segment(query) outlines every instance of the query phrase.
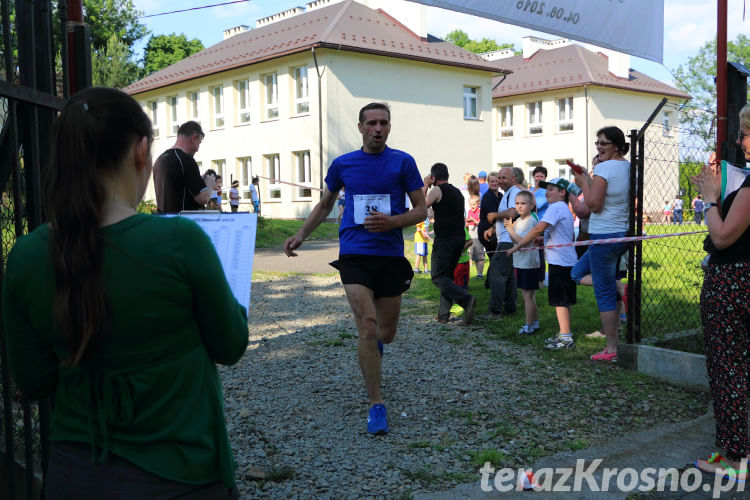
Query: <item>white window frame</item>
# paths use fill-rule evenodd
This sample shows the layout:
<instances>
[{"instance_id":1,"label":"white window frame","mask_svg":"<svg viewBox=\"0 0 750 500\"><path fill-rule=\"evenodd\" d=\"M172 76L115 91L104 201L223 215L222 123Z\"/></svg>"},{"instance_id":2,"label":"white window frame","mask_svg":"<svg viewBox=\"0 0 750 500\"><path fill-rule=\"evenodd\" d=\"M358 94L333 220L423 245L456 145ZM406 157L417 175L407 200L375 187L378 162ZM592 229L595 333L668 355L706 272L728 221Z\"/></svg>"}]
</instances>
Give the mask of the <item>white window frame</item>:
<instances>
[{"instance_id":1,"label":"white window frame","mask_svg":"<svg viewBox=\"0 0 750 500\"><path fill-rule=\"evenodd\" d=\"M294 109L295 115L309 114L309 91L308 68L305 64L305 66L301 66L293 68L294 94Z\"/></svg>"},{"instance_id":2,"label":"white window frame","mask_svg":"<svg viewBox=\"0 0 750 500\"><path fill-rule=\"evenodd\" d=\"M542 101L536 101L527 103L528 125L528 135L539 135L543 134L543 128Z\"/></svg>"},{"instance_id":3,"label":"white window frame","mask_svg":"<svg viewBox=\"0 0 750 500\"><path fill-rule=\"evenodd\" d=\"M312 200L312 180L311 175L310 152L309 150L305 151L298 151L293 153L295 165L294 164L295 183L306 187L296 187L295 193L297 200Z\"/></svg>"},{"instance_id":4,"label":"white window frame","mask_svg":"<svg viewBox=\"0 0 750 500\"><path fill-rule=\"evenodd\" d=\"M280 155L277 153L264 155L264 165L268 180L266 191L267 195L265 199L266 201L275 202L282 202L282 184L276 181L280 180L281 169L280 164Z\"/></svg>"},{"instance_id":5,"label":"white window frame","mask_svg":"<svg viewBox=\"0 0 750 500\"><path fill-rule=\"evenodd\" d=\"M565 159L557 160L558 171L557 172L557 177L562 177L562 178L572 182L574 175L571 170L567 163L568 159L572 162L574 160L571 158Z\"/></svg>"},{"instance_id":6,"label":"white window frame","mask_svg":"<svg viewBox=\"0 0 750 500\"><path fill-rule=\"evenodd\" d=\"M153 135L154 139L159 137L158 114L158 101L149 101L147 105L152 124Z\"/></svg>"},{"instance_id":7,"label":"white window frame","mask_svg":"<svg viewBox=\"0 0 750 500\"><path fill-rule=\"evenodd\" d=\"M274 120L279 118L278 95L278 82L277 73L265 74L263 78L264 86L264 94L265 120Z\"/></svg>"},{"instance_id":8,"label":"white window frame","mask_svg":"<svg viewBox=\"0 0 750 500\"><path fill-rule=\"evenodd\" d=\"M188 92L187 96L188 108L188 113L189 119L194 121L200 124L200 91L198 90Z\"/></svg>"},{"instance_id":9,"label":"white window frame","mask_svg":"<svg viewBox=\"0 0 750 500\"><path fill-rule=\"evenodd\" d=\"M181 123L180 122L179 101L178 96L168 96L167 101L168 115L169 119L171 136L176 136Z\"/></svg>"},{"instance_id":10,"label":"white window frame","mask_svg":"<svg viewBox=\"0 0 750 500\"><path fill-rule=\"evenodd\" d=\"M513 137L513 105L508 105L506 106L500 106L498 109L498 126L499 138L509 138Z\"/></svg>"},{"instance_id":11,"label":"white window frame","mask_svg":"<svg viewBox=\"0 0 750 500\"><path fill-rule=\"evenodd\" d=\"M666 111L664 111L662 117L662 132L664 137L671 137L670 129L671 113Z\"/></svg>"},{"instance_id":12,"label":"white window frame","mask_svg":"<svg viewBox=\"0 0 750 500\"><path fill-rule=\"evenodd\" d=\"M557 100L558 108L558 132L572 132L574 129L574 103L572 97L566 97Z\"/></svg>"},{"instance_id":13,"label":"white window frame","mask_svg":"<svg viewBox=\"0 0 750 500\"><path fill-rule=\"evenodd\" d=\"M211 168L216 171L217 175L222 177L222 185L225 185L226 179L226 159L216 159L211 162L212 167Z\"/></svg>"},{"instance_id":14,"label":"white window frame","mask_svg":"<svg viewBox=\"0 0 750 500\"><path fill-rule=\"evenodd\" d=\"M213 119L212 121L213 129L219 129L224 128L225 124L224 111L224 98L223 85L218 85L211 88Z\"/></svg>"},{"instance_id":15,"label":"white window frame","mask_svg":"<svg viewBox=\"0 0 750 500\"><path fill-rule=\"evenodd\" d=\"M543 161L530 161L526 163L526 169L528 174L529 186L535 186L535 182L533 172L538 166L543 166Z\"/></svg>"},{"instance_id":16,"label":"white window frame","mask_svg":"<svg viewBox=\"0 0 750 500\"><path fill-rule=\"evenodd\" d=\"M463 86L463 107L464 119L478 120L479 116L478 101L479 91L478 87L468 86Z\"/></svg>"},{"instance_id":17,"label":"white window frame","mask_svg":"<svg viewBox=\"0 0 750 500\"><path fill-rule=\"evenodd\" d=\"M249 79L245 79L236 81L237 103L237 122L240 126L251 122L250 102L251 104L250 95L250 84Z\"/></svg>"},{"instance_id":18,"label":"white window frame","mask_svg":"<svg viewBox=\"0 0 750 500\"><path fill-rule=\"evenodd\" d=\"M253 176L252 167L252 157L248 156L248 157L237 157L237 163L239 174L240 186L244 194L244 198L251 199L251 196L249 186L251 185Z\"/></svg>"}]
</instances>

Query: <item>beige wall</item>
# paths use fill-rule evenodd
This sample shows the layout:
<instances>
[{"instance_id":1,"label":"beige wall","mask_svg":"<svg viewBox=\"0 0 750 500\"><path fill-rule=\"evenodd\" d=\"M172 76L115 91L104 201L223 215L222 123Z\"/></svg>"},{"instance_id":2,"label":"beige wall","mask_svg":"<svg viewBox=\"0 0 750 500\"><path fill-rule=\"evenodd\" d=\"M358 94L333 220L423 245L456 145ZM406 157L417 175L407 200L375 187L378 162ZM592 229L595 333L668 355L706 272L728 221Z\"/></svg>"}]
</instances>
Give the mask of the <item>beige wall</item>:
<instances>
[{"instance_id":1,"label":"beige wall","mask_svg":"<svg viewBox=\"0 0 750 500\"><path fill-rule=\"evenodd\" d=\"M323 112L323 166L319 161L317 77L311 52L277 59L135 96L148 112L148 102L158 101L157 123L160 133L153 146L154 158L175 143L168 114L167 97L177 95L180 114L176 122L181 123L189 119L188 95L195 90L200 91L199 115L206 137L195 158L201 165L201 172L213 167L214 160L224 160L226 164L224 185L228 188L230 174L240 177L237 158L250 157L253 175L269 176L268 165L270 155L279 155L280 180L296 182L295 153L309 152L311 185L318 188L331 161L337 156L361 147L361 136L357 129L358 110L371 101L385 101L391 105L393 126L388 145L414 155L421 174L426 176L432 163L439 161L448 164L453 181L459 184L463 171L490 169L492 122L490 73L398 59L322 49L316 53L322 76ZM310 198L300 198L298 187L278 185L279 199L270 199L268 180L261 179L260 190L264 216L283 218L306 217L321 193L313 190ZM308 69L309 94L309 113L295 115L293 68L306 64ZM277 73L279 112L278 119L264 119L264 74ZM239 124L236 81L249 79L251 102L249 124ZM478 87L478 119L463 119L463 86ZM224 127L214 126L211 89L220 84L224 87ZM145 198L153 199L153 186L149 187ZM247 210L248 200L243 200L242 210Z\"/></svg>"},{"instance_id":2,"label":"beige wall","mask_svg":"<svg viewBox=\"0 0 750 500\"><path fill-rule=\"evenodd\" d=\"M582 87L493 99L493 169L510 164L523 168L527 181L533 166L540 163L548 169L548 177L570 176L569 170L565 165L565 160L570 159L582 165L590 165L591 159L597 152L594 144L596 131L602 127L614 125L622 129L627 137L631 129L640 129L661 100L663 96L594 86ZM646 157L644 207L647 212L659 209L663 201L661 192L676 192L678 184L678 136L663 137L658 167L654 158ZM561 131L559 127L559 99L573 98L573 131ZM534 135L529 133L529 113L528 104L542 101L542 133ZM502 132L500 111L503 106L513 106L513 137L503 137ZM678 116L670 116L671 125L677 125ZM663 112L654 120L661 124Z\"/></svg>"}]
</instances>

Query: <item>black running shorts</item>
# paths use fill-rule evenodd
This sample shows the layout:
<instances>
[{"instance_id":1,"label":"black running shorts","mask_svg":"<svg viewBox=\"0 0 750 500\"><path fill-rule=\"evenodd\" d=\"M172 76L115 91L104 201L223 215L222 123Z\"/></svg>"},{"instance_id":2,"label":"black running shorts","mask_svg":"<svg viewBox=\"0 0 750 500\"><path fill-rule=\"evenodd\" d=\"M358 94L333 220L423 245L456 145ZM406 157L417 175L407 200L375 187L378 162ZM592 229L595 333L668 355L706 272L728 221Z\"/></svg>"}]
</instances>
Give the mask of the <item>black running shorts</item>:
<instances>
[{"instance_id":1,"label":"black running shorts","mask_svg":"<svg viewBox=\"0 0 750 500\"><path fill-rule=\"evenodd\" d=\"M358 284L366 287L373 291L375 298L386 297L396 297L409 289L414 274L408 260L403 257L395 257L368 255L345 254L339 256L339 260L329 263L339 271L342 284Z\"/></svg>"}]
</instances>

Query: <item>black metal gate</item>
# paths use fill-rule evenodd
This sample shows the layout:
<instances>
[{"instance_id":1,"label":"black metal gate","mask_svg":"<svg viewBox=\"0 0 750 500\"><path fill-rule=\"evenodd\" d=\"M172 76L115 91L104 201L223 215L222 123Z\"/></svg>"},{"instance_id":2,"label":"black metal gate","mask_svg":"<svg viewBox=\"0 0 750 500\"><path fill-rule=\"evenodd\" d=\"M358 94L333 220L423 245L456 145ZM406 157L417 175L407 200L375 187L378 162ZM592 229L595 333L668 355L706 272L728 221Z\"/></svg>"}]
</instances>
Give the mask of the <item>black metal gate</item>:
<instances>
[{"instance_id":1,"label":"black metal gate","mask_svg":"<svg viewBox=\"0 0 750 500\"><path fill-rule=\"evenodd\" d=\"M36 228L44 219L41 207L41 173L46 160L51 127L57 110L61 109L68 94L68 39L67 4L64 0L54 5L50 0L1 0L2 55L0 73L0 183L2 190L0 204L0 229L2 233L0 252L0 283L3 277L7 255L18 237ZM3 324L0 320L0 462L0 498L41 498L40 486L48 459L50 401L30 401L17 391L9 373Z\"/></svg>"}]
</instances>

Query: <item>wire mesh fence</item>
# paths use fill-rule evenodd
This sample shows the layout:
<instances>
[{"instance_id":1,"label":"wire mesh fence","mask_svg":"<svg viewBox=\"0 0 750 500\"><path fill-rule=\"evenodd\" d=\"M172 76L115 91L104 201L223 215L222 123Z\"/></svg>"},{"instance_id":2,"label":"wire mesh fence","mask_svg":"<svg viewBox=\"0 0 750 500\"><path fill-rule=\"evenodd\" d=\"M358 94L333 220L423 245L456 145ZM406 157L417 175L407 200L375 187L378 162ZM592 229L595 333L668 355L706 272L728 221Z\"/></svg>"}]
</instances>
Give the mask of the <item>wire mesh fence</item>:
<instances>
[{"instance_id":1,"label":"wire mesh fence","mask_svg":"<svg viewBox=\"0 0 750 500\"><path fill-rule=\"evenodd\" d=\"M689 180L708 160L716 144L711 130L704 133L681 126L662 122L653 124L646 130L644 138L643 213L645 234L697 233L644 241L642 249L641 331L644 338L685 331L700 331L699 297L703 276L700 264L706 253L702 247L706 229L701 199ZM668 103L665 109L677 116L686 109Z\"/></svg>"}]
</instances>

